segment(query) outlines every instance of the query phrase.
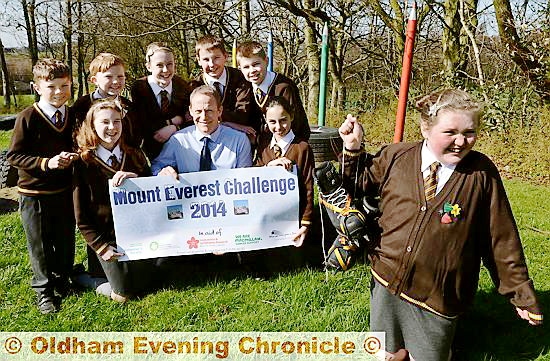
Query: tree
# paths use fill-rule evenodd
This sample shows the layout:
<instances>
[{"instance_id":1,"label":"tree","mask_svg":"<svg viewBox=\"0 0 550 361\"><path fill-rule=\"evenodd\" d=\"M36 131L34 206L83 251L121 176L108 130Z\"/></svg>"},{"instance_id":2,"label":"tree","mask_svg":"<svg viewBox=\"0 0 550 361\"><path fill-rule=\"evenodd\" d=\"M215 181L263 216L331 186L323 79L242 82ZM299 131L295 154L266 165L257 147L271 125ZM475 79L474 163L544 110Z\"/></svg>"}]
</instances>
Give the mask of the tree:
<instances>
[{"instance_id":1,"label":"tree","mask_svg":"<svg viewBox=\"0 0 550 361\"><path fill-rule=\"evenodd\" d=\"M4 106L8 108L11 106L10 78L9 73L6 61L4 51L4 46L0 37L0 61L1 67L2 83L2 87L4 98Z\"/></svg>"},{"instance_id":2,"label":"tree","mask_svg":"<svg viewBox=\"0 0 550 361\"><path fill-rule=\"evenodd\" d=\"M523 43L519 36L515 25L514 18L509 0L493 0L493 4L496 16L500 38L507 50L510 57L519 67L533 84L540 95L545 101L550 101L550 78L547 76L548 72L548 65L539 59L537 55Z\"/></svg>"}]
</instances>

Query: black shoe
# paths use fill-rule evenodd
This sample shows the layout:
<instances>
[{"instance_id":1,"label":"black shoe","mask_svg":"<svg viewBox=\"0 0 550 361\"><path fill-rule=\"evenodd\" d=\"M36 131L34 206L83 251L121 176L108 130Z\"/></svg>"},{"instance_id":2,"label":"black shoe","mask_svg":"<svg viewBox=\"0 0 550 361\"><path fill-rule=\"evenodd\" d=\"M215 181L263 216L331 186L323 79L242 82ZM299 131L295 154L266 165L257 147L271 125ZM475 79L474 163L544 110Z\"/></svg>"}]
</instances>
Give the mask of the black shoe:
<instances>
[{"instance_id":1,"label":"black shoe","mask_svg":"<svg viewBox=\"0 0 550 361\"><path fill-rule=\"evenodd\" d=\"M37 306L41 314L46 314L58 312L59 309L56 303L56 299L52 296L43 294L38 296Z\"/></svg>"}]
</instances>

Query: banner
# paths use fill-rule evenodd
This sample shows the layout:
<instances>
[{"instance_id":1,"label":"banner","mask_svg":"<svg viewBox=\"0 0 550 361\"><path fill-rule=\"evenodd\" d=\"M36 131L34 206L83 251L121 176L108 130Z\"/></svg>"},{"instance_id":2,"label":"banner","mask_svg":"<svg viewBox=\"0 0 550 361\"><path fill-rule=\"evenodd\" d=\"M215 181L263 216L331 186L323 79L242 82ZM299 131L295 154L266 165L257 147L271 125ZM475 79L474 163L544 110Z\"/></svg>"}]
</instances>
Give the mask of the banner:
<instances>
[{"instance_id":1,"label":"banner","mask_svg":"<svg viewBox=\"0 0 550 361\"><path fill-rule=\"evenodd\" d=\"M245 168L180 174L178 180L168 176L133 178L125 180L120 187L113 187L109 180L110 197L118 249L126 254L119 261L218 252L235 252L279 247L293 244L293 234L299 230L299 199L298 180L295 166L292 173L281 167L253 167Z\"/></svg>"}]
</instances>

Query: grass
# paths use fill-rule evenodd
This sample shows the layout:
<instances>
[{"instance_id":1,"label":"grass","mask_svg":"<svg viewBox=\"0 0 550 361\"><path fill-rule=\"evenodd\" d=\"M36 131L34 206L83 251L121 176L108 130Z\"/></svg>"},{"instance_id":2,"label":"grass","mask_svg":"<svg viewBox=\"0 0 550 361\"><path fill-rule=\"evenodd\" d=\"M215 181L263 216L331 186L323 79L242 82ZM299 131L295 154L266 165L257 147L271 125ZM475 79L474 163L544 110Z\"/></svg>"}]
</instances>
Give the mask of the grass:
<instances>
[{"instance_id":1,"label":"grass","mask_svg":"<svg viewBox=\"0 0 550 361\"><path fill-rule=\"evenodd\" d=\"M266 281L257 281L245 274L230 274L216 277L200 275L186 277L187 281L157 291L125 305L116 304L90 291L64 299L62 310L56 315L40 316L34 304L35 296L29 286L31 274L23 232L18 213L0 214L0 321L0 330L5 331L264 331L300 331L327 332L368 331L370 274L368 264L358 264L345 273L325 275L319 268L308 268L280 274ZM550 117L546 111L540 127L511 129L500 135L483 132L476 148L492 157L506 178L505 183L522 238L531 276L534 281L542 306L550 304L550 248L550 204L546 203L550 196L549 180L550 152L547 124ZM482 270L478 293L473 307L459 325L456 342L456 359L466 361L487 360L493 361L550 360L550 328L546 325L534 329L517 318L508 301L497 293L486 271ZM394 111L379 111L362 114L369 151L373 151L392 141ZM420 139L414 113L406 123L405 140ZM0 150L9 146L11 131L0 131ZM84 241L78 238L76 262L84 261ZM328 126L337 126L345 114L330 114Z\"/></svg>"},{"instance_id":2,"label":"grass","mask_svg":"<svg viewBox=\"0 0 550 361\"><path fill-rule=\"evenodd\" d=\"M298 331L327 332L368 331L369 307L369 266L359 263L346 273L332 274L325 280L325 273L318 268L308 268L280 274L266 281L258 281L245 274L226 275L215 277L188 277L187 281L152 293L121 306L91 292L70 296L64 300L62 309L58 314L41 316L34 305L35 297L29 286L31 275L23 232L18 213L0 214L1 250L0 265L0 326L3 331L219 331ZM533 328L518 320L507 300L495 292L487 272L483 271L474 307L460 325L457 340L458 360L550 360L550 329L546 325L539 328ZM535 283L542 304L550 304L550 279L548 275L550 260L548 245L550 230L550 206L540 200L550 199L550 188L539 185L533 185L517 180L505 182L522 237L531 275ZM79 237L77 260L81 261L84 256L83 240Z\"/></svg>"},{"instance_id":3,"label":"grass","mask_svg":"<svg viewBox=\"0 0 550 361\"><path fill-rule=\"evenodd\" d=\"M34 95L16 95L17 101L17 107L13 102L13 98L11 99L12 103L10 107L5 107L4 102L4 97L0 95L0 114L14 114L19 112L29 106L33 104L35 100Z\"/></svg>"}]
</instances>

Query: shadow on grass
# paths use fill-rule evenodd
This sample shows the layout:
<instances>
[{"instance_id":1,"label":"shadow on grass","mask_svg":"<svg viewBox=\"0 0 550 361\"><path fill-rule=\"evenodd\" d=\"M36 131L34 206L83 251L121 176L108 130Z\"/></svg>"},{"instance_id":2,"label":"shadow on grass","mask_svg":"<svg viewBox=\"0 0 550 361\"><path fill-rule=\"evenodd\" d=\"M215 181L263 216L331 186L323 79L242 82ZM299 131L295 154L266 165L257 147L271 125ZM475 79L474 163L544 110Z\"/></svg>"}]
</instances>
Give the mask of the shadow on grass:
<instances>
[{"instance_id":1,"label":"shadow on grass","mask_svg":"<svg viewBox=\"0 0 550 361\"><path fill-rule=\"evenodd\" d=\"M322 242L324 238L327 251L337 234L328 217L324 216L324 233L322 228L318 207L314 209L313 223L304 244L299 248L291 246L258 251L253 251L237 253L230 253L219 256L209 254L203 255L175 257L168 257L158 262L157 268L165 281L162 287L166 288L180 288L197 287L216 282L228 282L253 277L264 279L276 278L280 275L302 270L306 267L312 269L322 269L324 260Z\"/></svg>"},{"instance_id":2,"label":"shadow on grass","mask_svg":"<svg viewBox=\"0 0 550 361\"><path fill-rule=\"evenodd\" d=\"M513 306L502 296L495 291L491 292L478 291L472 310L459 321L455 343L454 361L490 360L509 361L533 360L542 355L550 356L550 328L547 323L537 327L529 326L526 321L519 319ZM550 305L550 291L537 292L540 305ZM480 355L485 355L481 359Z\"/></svg>"}]
</instances>

